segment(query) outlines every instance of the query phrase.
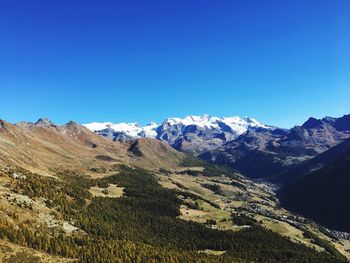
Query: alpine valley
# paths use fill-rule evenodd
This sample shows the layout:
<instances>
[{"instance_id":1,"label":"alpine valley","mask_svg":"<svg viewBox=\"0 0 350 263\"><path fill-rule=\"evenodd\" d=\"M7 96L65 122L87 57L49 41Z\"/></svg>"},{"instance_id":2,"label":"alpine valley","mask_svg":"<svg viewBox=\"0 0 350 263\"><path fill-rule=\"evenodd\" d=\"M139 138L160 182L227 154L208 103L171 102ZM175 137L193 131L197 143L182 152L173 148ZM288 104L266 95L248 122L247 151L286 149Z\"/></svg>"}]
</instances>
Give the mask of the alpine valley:
<instances>
[{"instance_id":1,"label":"alpine valley","mask_svg":"<svg viewBox=\"0 0 350 263\"><path fill-rule=\"evenodd\" d=\"M62 126L43 118L34 123L28 122L10 123L0 119L0 262L189 262L306 262L310 263L335 262L350 262L350 213L348 188L350 190L350 114L339 118L327 117L320 119L310 118L301 125L286 129L264 124L252 118L230 117L215 117L204 115L165 119L161 124L153 122L145 126L132 123L95 122L81 125L72 121Z\"/></svg>"}]
</instances>

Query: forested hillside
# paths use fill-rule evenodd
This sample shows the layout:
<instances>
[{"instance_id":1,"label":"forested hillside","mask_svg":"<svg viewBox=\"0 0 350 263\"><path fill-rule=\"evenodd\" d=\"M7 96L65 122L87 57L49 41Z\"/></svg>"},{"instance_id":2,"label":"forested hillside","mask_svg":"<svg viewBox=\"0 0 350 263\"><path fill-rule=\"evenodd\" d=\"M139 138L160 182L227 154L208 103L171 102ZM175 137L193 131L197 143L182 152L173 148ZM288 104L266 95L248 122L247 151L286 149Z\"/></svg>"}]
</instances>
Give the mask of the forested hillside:
<instances>
[{"instance_id":1,"label":"forested hillside","mask_svg":"<svg viewBox=\"0 0 350 263\"><path fill-rule=\"evenodd\" d=\"M248 262L347 262L337 251L319 252L300 244L295 243L257 224L237 232L216 230L201 224L182 220L178 218L180 214L181 196L187 194L180 191L162 188L152 174L142 169L125 166L117 166L114 175L99 179L94 179L67 171L60 171L53 177L45 177L29 173L23 170L15 172L18 176L13 177L14 171L3 172L2 177L6 179L8 188L15 193L34 199L44 200L45 205L63 220L72 224L76 227L75 231L68 233L36 225L30 220L22 221L20 212L1 216L0 237L11 242L67 258L77 259L81 262ZM124 195L118 198L100 197L94 197L89 190L92 186L105 189L109 184L114 184L124 188ZM205 250L224 251L221 256L198 253ZM24 211L35 209L29 205L22 203L20 208Z\"/></svg>"}]
</instances>

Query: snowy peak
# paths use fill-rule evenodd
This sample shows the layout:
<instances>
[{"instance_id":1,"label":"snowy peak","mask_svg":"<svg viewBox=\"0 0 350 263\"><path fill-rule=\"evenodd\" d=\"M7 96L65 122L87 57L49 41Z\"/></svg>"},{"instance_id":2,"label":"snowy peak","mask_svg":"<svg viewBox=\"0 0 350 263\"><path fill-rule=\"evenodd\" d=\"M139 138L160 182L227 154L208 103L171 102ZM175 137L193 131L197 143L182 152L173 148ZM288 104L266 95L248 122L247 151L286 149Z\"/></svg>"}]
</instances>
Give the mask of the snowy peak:
<instances>
[{"instance_id":1,"label":"snowy peak","mask_svg":"<svg viewBox=\"0 0 350 263\"><path fill-rule=\"evenodd\" d=\"M215 117L208 115L197 116L190 115L183 118L174 117L165 119L160 126L154 122L142 127L135 123L115 123L109 122L99 123L95 122L83 125L84 126L102 136L120 141L129 140L142 137L153 138L163 141L180 150L188 151L194 153L198 153L221 145L236 138L251 129L273 129L251 118L243 118L238 116L230 117Z\"/></svg>"},{"instance_id":2,"label":"snowy peak","mask_svg":"<svg viewBox=\"0 0 350 263\"><path fill-rule=\"evenodd\" d=\"M104 123L92 122L94 123L84 124L83 126L97 133L104 130L109 129L113 130L113 131L118 133L122 133L128 136L135 137L135 138L142 137L155 138L157 133L153 130L159 126L157 124L153 122L143 127L140 127L137 122L133 123L129 123L121 122L123 123L102 122Z\"/></svg>"},{"instance_id":3,"label":"snowy peak","mask_svg":"<svg viewBox=\"0 0 350 263\"><path fill-rule=\"evenodd\" d=\"M221 130L224 125L228 126L236 135L240 135L247 131L250 128L258 128L269 129L269 126L262 124L256 120L251 118L242 118L238 116L230 117L213 117L206 114L201 116L189 115L184 118L180 118L174 117L165 119L161 125L159 125L155 122L151 122L147 125L143 127L139 126L138 123L126 123L124 122L120 123L104 122L102 123L96 122L85 124L83 125L92 131L97 132L109 128L117 132L122 132L130 136L135 137L150 137L155 138L157 135L157 129L162 126L191 126L191 125L207 129L214 129Z\"/></svg>"},{"instance_id":4,"label":"snowy peak","mask_svg":"<svg viewBox=\"0 0 350 263\"><path fill-rule=\"evenodd\" d=\"M267 127L256 120L251 118L242 118L238 116L230 117L213 117L209 115L196 116L190 115L182 119L180 118L170 118L166 119L163 123L170 125L180 125L187 126L194 125L203 128L221 129L224 124L230 128L231 128L232 132L238 135L242 134L252 127L257 128L263 128L268 129L268 125Z\"/></svg>"}]
</instances>

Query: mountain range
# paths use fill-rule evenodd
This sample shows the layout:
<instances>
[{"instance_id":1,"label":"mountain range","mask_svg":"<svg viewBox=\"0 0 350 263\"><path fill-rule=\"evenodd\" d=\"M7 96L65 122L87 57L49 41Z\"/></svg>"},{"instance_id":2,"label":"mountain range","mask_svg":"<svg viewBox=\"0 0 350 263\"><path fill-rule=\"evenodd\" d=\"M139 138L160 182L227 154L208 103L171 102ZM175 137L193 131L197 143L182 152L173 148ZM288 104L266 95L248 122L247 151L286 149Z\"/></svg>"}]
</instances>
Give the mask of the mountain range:
<instances>
[{"instance_id":1,"label":"mountain range","mask_svg":"<svg viewBox=\"0 0 350 263\"><path fill-rule=\"evenodd\" d=\"M45 174L49 174L52 169L79 169L86 170L95 168L110 163L119 163L136 165L151 169L161 167L169 168L180 162L184 157L184 155L161 141L144 138L140 138L133 141L121 142L115 142L105 139L86 128L72 121L64 125L58 125L54 124L48 119L43 118L34 123L28 122L21 122L16 124L12 124L0 119L0 161L14 166L18 166L34 172Z\"/></svg>"},{"instance_id":2,"label":"mountain range","mask_svg":"<svg viewBox=\"0 0 350 263\"><path fill-rule=\"evenodd\" d=\"M124 141L142 137L150 138L154 138L165 142L179 150L195 154L199 154L205 151L213 149L223 144L236 138L250 129L273 129L271 127L264 125L252 118L230 117L214 117L207 115L201 116L188 116L184 118L169 118L165 120L159 125L154 122L142 127L135 123L120 123L116 124L111 122L99 123L96 122L83 125L100 135L107 137L115 141Z\"/></svg>"},{"instance_id":3,"label":"mountain range","mask_svg":"<svg viewBox=\"0 0 350 263\"><path fill-rule=\"evenodd\" d=\"M299 164L335 146L350 137L350 115L344 115L343 117L337 118L326 117L322 119L309 118L305 123L300 126L296 126L288 130L275 129L273 130L258 130L248 131L235 140L229 142L214 150L203 153L201 157L206 160L221 164L228 165L239 170L249 177L273 180L280 180L279 177L284 178L283 174L287 172L290 168Z\"/></svg>"},{"instance_id":4,"label":"mountain range","mask_svg":"<svg viewBox=\"0 0 350 263\"><path fill-rule=\"evenodd\" d=\"M141 137L154 138L167 143L178 150L196 155L205 160L214 163L229 166L252 178L259 178L271 180L277 180L292 167L317 155L329 149L350 137L350 114L339 118L326 117L321 119L309 118L304 124L289 129L285 129L263 124L252 118L228 117L212 117L208 115L202 116L188 116L184 118L168 118L159 125L153 122L146 126L140 127L135 123L127 123L114 124L110 122L85 124L84 126L100 135L116 141L129 141Z\"/></svg>"},{"instance_id":5,"label":"mountain range","mask_svg":"<svg viewBox=\"0 0 350 263\"><path fill-rule=\"evenodd\" d=\"M116 262L133 262L135 258L142 262L348 262L347 235L338 235L301 215L307 216L333 230L348 231L348 178L349 114L339 118L310 119L301 126L285 129L263 124L253 119L236 117L222 118L205 115L166 119L160 126L154 123L143 127L133 124L92 123L84 126L72 121L60 126L43 117L36 122L21 122L13 124L0 119L0 262L77 262ZM282 185L275 196L275 186L248 178L262 178ZM320 216L318 208L328 217Z\"/></svg>"}]
</instances>

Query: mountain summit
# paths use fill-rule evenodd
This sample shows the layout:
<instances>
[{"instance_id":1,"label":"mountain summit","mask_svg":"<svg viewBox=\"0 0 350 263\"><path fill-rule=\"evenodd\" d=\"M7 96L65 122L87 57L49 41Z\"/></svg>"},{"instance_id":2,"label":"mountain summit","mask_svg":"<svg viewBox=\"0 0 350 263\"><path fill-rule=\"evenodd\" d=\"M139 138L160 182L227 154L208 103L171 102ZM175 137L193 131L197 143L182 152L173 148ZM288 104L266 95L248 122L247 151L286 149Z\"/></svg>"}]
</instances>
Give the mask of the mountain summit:
<instances>
[{"instance_id":1,"label":"mountain summit","mask_svg":"<svg viewBox=\"0 0 350 263\"><path fill-rule=\"evenodd\" d=\"M232 117L214 117L206 114L201 116L196 116L190 115L183 118L174 117L165 119L160 125L154 122L142 127L135 123L117 123L108 122L100 123L96 122L84 124L84 126L100 135L113 139L115 141L121 141L144 137L147 138L155 138L168 143L177 149L197 154L207 150L213 149L223 144L236 138L240 135L251 129L272 129L272 127L263 124L252 118L244 118L236 116Z\"/></svg>"}]
</instances>

